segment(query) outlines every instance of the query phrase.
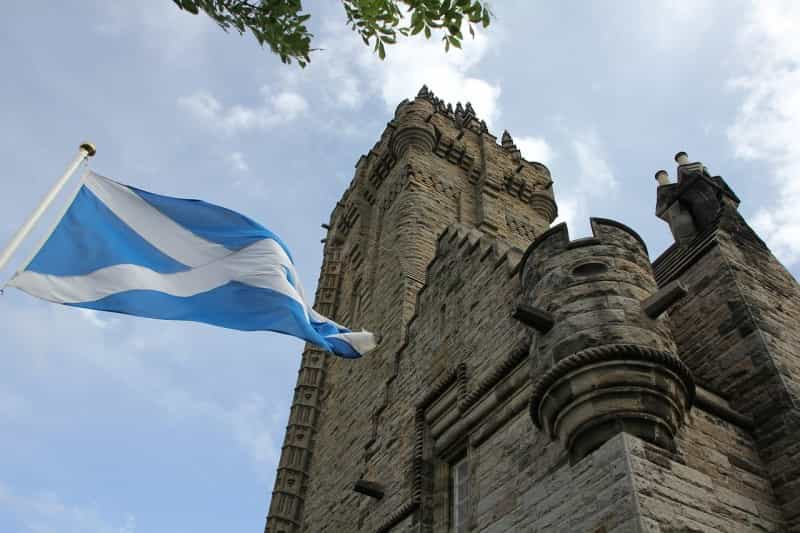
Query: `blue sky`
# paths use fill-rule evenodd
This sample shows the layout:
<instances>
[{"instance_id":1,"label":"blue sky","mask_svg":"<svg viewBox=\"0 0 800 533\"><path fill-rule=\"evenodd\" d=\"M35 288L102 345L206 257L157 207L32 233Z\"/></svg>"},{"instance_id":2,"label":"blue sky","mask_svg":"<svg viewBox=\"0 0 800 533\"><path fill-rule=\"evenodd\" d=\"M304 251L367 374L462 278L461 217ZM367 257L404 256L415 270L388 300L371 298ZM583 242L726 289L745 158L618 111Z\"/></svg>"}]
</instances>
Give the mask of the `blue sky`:
<instances>
[{"instance_id":1,"label":"blue sky","mask_svg":"<svg viewBox=\"0 0 800 533\"><path fill-rule=\"evenodd\" d=\"M413 97L423 82L448 101L470 101L496 134L508 129L525 156L550 167L562 216L576 237L588 233L588 215L612 217L636 228L647 241L653 258L671 242L666 225L654 217L655 171L664 167L674 174L673 154L681 149L725 178L742 199L741 209L795 274L800 273L800 152L800 39L800 4L791 0L756 3L734 0L565 2L495 0L493 25L459 51L444 54L440 43L414 39L389 49L387 61L378 61L344 25L344 12L336 2L308 2L319 50L306 70L284 65L250 39L223 33L206 19L179 12L170 0L98 0L40 4L18 1L6 7L0 22L0 156L3 162L0 202L0 242L5 243L87 138L99 146L90 168L114 179L163 194L200 198L243 212L279 233L293 250L305 287L313 290L321 258L321 226L350 179L357 157L370 149L401 99ZM303 343L277 334L235 332L198 324L160 322L58 307L9 289L0 301L0 531L101 533L259 531L263 524ZM21 261L36 241L36 234L16 258Z\"/></svg>"}]
</instances>

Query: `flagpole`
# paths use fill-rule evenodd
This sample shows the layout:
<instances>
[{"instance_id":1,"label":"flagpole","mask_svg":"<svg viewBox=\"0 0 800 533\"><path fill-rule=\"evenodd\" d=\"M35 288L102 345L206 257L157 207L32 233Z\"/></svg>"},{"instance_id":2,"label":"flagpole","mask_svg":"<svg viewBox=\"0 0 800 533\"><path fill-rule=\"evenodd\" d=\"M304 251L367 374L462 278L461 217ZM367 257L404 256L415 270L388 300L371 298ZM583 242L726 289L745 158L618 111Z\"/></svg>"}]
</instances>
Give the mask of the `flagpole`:
<instances>
[{"instance_id":1,"label":"flagpole","mask_svg":"<svg viewBox=\"0 0 800 533\"><path fill-rule=\"evenodd\" d=\"M0 256L0 271L4 268L13 254L41 217L46 209L47 209L84 160L95 155L96 149L94 145L88 142L80 145L78 153L62 175L49 191L37 207L13 237Z\"/></svg>"}]
</instances>

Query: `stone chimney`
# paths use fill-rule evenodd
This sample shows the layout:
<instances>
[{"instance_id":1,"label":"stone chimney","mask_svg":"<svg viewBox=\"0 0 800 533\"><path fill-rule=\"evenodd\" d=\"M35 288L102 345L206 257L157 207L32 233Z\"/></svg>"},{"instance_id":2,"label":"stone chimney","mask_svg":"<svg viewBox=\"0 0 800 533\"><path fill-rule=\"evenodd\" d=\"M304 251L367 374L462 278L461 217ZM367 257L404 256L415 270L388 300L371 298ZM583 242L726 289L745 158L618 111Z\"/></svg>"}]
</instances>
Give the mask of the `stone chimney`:
<instances>
[{"instance_id":1,"label":"stone chimney","mask_svg":"<svg viewBox=\"0 0 800 533\"><path fill-rule=\"evenodd\" d=\"M739 203L739 199L720 176L711 176L706 167L700 162L691 162L686 152L680 152L675 155L675 160L678 164L677 171L677 183L670 183L667 172L662 170L655 174L658 182L656 212L656 216L667 222L675 240L681 246L688 245L698 236L716 225L723 207L727 206L736 209Z\"/></svg>"}]
</instances>

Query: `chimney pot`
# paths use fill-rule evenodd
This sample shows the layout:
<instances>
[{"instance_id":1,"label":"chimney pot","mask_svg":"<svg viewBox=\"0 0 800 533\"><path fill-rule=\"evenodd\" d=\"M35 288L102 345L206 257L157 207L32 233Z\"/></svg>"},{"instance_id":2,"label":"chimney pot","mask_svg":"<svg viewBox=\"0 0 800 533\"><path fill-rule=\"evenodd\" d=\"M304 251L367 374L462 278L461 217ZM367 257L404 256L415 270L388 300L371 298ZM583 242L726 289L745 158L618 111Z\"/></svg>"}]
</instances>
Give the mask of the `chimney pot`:
<instances>
[{"instance_id":1,"label":"chimney pot","mask_svg":"<svg viewBox=\"0 0 800 533\"><path fill-rule=\"evenodd\" d=\"M665 170L660 170L655 173L655 178L659 185L666 185L670 183L668 172Z\"/></svg>"},{"instance_id":2,"label":"chimney pot","mask_svg":"<svg viewBox=\"0 0 800 533\"><path fill-rule=\"evenodd\" d=\"M675 161L680 165L688 164L689 162L688 156L686 152L680 151L682 152L678 152L675 156Z\"/></svg>"}]
</instances>

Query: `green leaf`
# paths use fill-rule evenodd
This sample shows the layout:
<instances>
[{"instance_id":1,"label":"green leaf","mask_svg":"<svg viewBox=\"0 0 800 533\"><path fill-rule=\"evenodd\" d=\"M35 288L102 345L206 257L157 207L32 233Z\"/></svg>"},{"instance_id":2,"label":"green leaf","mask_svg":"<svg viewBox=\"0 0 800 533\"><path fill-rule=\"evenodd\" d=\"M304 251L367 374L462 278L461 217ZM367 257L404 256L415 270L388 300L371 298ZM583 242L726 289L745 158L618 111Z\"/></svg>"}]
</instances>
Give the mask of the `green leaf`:
<instances>
[{"instance_id":1,"label":"green leaf","mask_svg":"<svg viewBox=\"0 0 800 533\"><path fill-rule=\"evenodd\" d=\"M450 10L450 0L444 0L439 9L439 14L443 16L447 14Z\"/></svg>"},{"instance_id":2,"label":"green leaf","mask_svg":"<svg viewBox=\"0 0 800 533\"><path fill-rule=\"evenodd\" d=\"M340 0L345 12L346 24L383 60L386 55L386 45L396 44L398 34L404 37L424 33L426 39L431 38L434 29L443 29L443 39L446 52L451 46L460 48L462 43L462 27L466 21L471 37L475 36L474 24L488 26L493 16L485 0ZM202 11L226 32L232 29L241 34L250 32L261 46L267 47L285 63L296 61L300 67L305 67L310 61L311 44L313 37L306 24L312 16L303 10L302 0L172 0L179 9L196 14ZM409 12L408 18L404 17L403 12Z\"/></svg>"},{"instance_id":3,"label":"green leaf","mask_svg":"<svg viewBox=\"0 0 800 533\"><path fill-rule=\"evenodd\" d=\"M189 0L182 0L184 1L175 0L175 3L181 8L195 15L199 13L198 6L193 2Z\"/></svg>"}]
</instances>

